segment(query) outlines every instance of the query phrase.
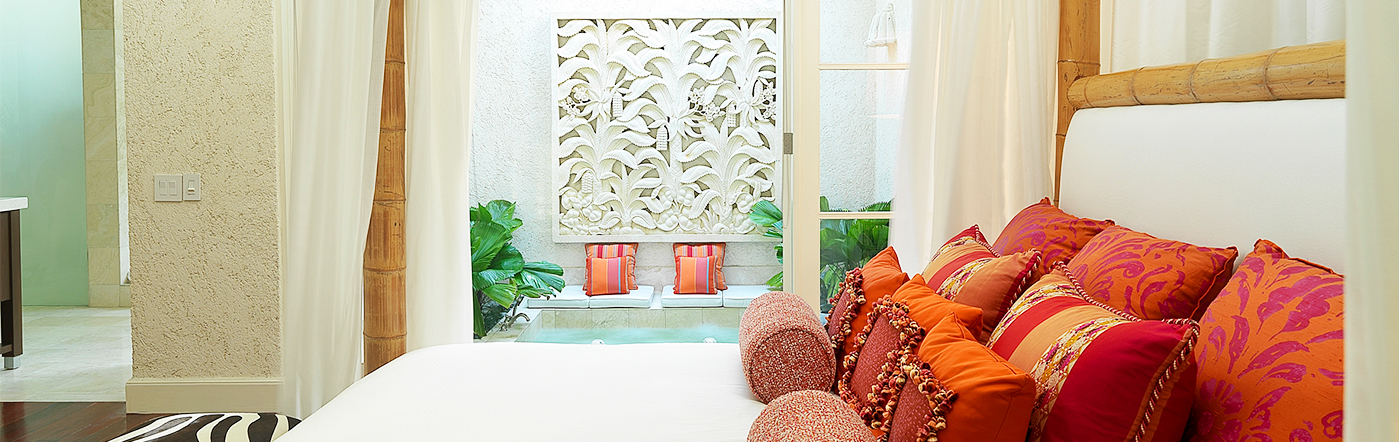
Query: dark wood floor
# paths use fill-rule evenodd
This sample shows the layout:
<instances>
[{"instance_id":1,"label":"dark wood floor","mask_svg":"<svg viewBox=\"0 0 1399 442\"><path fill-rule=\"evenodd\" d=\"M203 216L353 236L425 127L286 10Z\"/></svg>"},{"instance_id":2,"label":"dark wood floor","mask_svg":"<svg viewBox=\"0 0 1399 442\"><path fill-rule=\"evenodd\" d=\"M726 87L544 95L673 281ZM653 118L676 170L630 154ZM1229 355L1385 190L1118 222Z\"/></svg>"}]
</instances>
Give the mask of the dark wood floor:
<instances>
[{"instance_id":1,"label":"dark wood floor","mask_svg":"<svg viewBox=\"0 0 1399 442\"><path fill-rule=\"evenodd\" d=\"M124 402L71 403L8 402L0 404L0 442L105 442L156 417L165 415L141 414L126 414Z\"/></svg>"}]
</instances>

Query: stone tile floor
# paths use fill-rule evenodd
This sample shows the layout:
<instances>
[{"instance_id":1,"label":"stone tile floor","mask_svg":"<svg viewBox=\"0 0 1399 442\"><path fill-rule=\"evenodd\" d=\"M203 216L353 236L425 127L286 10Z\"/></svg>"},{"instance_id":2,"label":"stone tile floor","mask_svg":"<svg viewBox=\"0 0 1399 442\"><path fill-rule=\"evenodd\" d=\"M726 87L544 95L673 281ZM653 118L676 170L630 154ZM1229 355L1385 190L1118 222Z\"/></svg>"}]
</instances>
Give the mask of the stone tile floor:
<instances>
[{"instance_id":1,"label":"stone tile floor","mask_svg":"<svg viewBox=\"0 0 1399 442\"><path fill-rule=\"evenodd\" d=\"M19 356L19 369L0 371L0 402L92 402L125 401L125 385L132 375L130 310L126 308L101 308L24 306L23 354Z\"/></svg>"}]
</instances>

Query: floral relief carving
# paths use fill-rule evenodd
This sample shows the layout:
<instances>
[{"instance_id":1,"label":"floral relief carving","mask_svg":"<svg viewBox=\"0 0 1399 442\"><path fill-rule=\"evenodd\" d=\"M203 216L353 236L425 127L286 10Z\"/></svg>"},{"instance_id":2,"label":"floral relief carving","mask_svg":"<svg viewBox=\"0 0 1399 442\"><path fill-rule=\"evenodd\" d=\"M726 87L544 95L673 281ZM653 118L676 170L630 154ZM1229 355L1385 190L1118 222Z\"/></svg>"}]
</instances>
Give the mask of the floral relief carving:
<instances>
[{"instance_id":1,"label":"floral relief carving","mask_svg":"<svg viewBox=\"0 0 1399 442\"><path fill-rule=\"evenodd\" d=\"M595 236L626 237L638 241L706 240L721 236L727 241L761 240L760 230L749 220L748 212L758 200L775 201L780 192L780 153L775 148L781 137L778 79L780 41L776 20L769 18L731 19L559 19L556 31L555 99L558 110L555 124L554 183L557 199L555 239L586 241Z\"/></svg>"}]
</instances>

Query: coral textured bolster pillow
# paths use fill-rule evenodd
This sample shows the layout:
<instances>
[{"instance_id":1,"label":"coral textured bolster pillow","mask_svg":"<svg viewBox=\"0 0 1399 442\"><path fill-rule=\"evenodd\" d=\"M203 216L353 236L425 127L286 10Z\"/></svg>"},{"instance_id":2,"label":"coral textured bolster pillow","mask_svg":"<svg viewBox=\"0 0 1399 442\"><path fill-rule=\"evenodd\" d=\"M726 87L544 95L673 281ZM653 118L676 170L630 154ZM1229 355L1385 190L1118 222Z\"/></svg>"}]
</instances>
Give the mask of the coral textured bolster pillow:
<instances>
[{"instance_id":1,"label":"coral textured bolster pillow","mask_svg":"<svg viewBox=\"0 0 1399 442\"><path fill-rule=\"evenodd\" d=\"M784 292L769 292L753 300L741 318L738 338L743 371L752 392L759 401L766 403L786 393L802 390L830 390L835 380L836 363L832 346L813 309L796 295Z\"/></svg>"},{"instance_id":2,"label":"coral textured bolster pillow","mask_svg":"<svg viewBox=\"0 0 1399 442\"><path fill-rule=\"evenodd\" d=\"M993 334L989 347L1016 367L1027 372L1037 382L1037 395L1029 424L1028 441L1181 441L1194 396L1196 369L1191 351L1198 335L1198 326L1190 319L1142 320L1123 315L1080 294L1071 279L1057 270L1032 287L1014 306Z\"/></svg>"},{"instance_id":3,"label":"coral textured bolster pillow","mask_svg":"<svg viewBox=\"0 0 1399 442\"><path fill-rule=\"evenodd\" d=\"M936 324L929 328L917 352L918 360L927 365L928 372L958 396L944 417L947 426L936 435L941 442L1024 442L1033 405L1037 392L1035 381L1028 374L977 342L978 334L971 331L953 313L948 313ZM903 428L918 422L905 423L900 421L897 410L889 442L902 442L908 440L905 435L912 430ZM907 397L900 401L900 409L911 402Z\"/></svg>"},{"instance_id":4,"label":"coral textured bolster pillow","mask_svg":"<svg viewBox=\"0 0 1399 442\"><path fill-rule=\"evenodd\" d=\"M856 414L838 398L827 391L803 390L789 393L777 398L769 403L752 424L747 438L748 442L873 442L877 440Z\"/></svg>"},{"instance_id":5,"label":"coral textured bolster pillow","mask_svg":"<svg viewBox=\"0 0 1399 442\"><path fill-rule=\"evenodd\" d=\"M1239 251L1234 247L1220 248L1203 247L1177 241L1162 239L1115 225L1095 236L1068 264L1069 270L1079 277L1085 294L1114 308L1142 319L1199 318L1229 278Z\"/></svg>"},{"instance_id":6,"label":"coral textured bolster pillow","mask_svg":"<svg viewBox=\"0 0 1399 442\"><path fill-rule=\"evenodd\" d=\"M634 260L630 257L617 257L615 258L589 258L587 264L587 280L585 286L585 293L590 296L620 294L628 293L631 279L625 268Z\"/></svg>"},{"instance_id":7,"label":"coral textured bolster pillow","mask_svg":"<svg viewBox=\"0 0 1399 442\"><path fill-rule=\"evenodd\" d=\"M857 335L870 323L869 317L875 303L891 295L910 279L900 267L897 255L892 247L888 247L870 260L857 273L859 282L849 288L851 295L848 301L843 297L837 301L842 303L834 306L830 322L840 321L827 330L834 331L832 342L841 348L836 352L842 358L852 352L856 346ZM837 370L843 373L843 367Z\"/></svg>"},{"instance_id":8,"label":"coral textured bolster pillow","mask_svg":"<svg viewBox=\"0 0 1399 442\"><path fill-rule=\"evenodd\" d=\"M1199 371L1191 428L1192 440L1252 440L1303 441L1339 440L1342 436L1344 384L1344 277L1325 267L1291 257L1271 241L1259 240L1215 301L1209 307L1200 323L1202 340L1195 350Z\"/></svg>"},{"instance_id":9,"label":"coral textured bolster pillow","mask_svg":"<svg viewBox=\"0 0 1399 442\"><path fill-rule=\"evenodd\" d=\"M728 288L722 269L724 265L724 260L726 245L725 243L704 243L702 244L674 244L673 247L674 256L678 259L682 257L712 257L715 261L716 272L715 276L716 284L718 290L727 290ZM678 287L679 282L675 283Z\"/></svg>"},{"instance_id":10,"label":"coral textured bolster pillow","mask_svg":"<svg viewBox=\"0 0 1399 442\"><path fill-rule=\"evenodd\" d=\"M620 243L616 244L585 244L585 259L598 258L606 258L629 257L627 271L629 279L628 290L635 290L639 288L635 280L636 255L639 243Z\"/></svg>"},{"instance_id":11,"label":"coral textured bolster pillow","mask_svg":"<svg viewBox=\"0 0 1399 442\"><path fill-rule=\"evenodd\" d=\"M1050 272L1055 263L1067 261L1077 254L1094 236L1115 224L1112 220L1095 220L1071 215L1052 205L1049 198L1044 198L1039 202L1026 207L1010 220L992 246L992 250L1001 255L1006 255L1037 250L1041 252L1041 261L1035 272L1034 279Z\"/></svg>"},{"instance_id":12,"label":"coral textured bolster pillow","mask_svg":"<svg viewBox=\"0 0 1399 442\"><path fill-rule=\"evenodd\" d=\"M927 285L943 297L952 301L981 309L983 316L983 326L973 327L979 334L979 342L985 342L1009 307L1028 285L1033 281L1032 276L1040 261L1039 252L1035 250L1004 256L998 255L985 244L985 240L977 226L974 225L941 247L922 273Z\"/></svg>"}]
</instances>

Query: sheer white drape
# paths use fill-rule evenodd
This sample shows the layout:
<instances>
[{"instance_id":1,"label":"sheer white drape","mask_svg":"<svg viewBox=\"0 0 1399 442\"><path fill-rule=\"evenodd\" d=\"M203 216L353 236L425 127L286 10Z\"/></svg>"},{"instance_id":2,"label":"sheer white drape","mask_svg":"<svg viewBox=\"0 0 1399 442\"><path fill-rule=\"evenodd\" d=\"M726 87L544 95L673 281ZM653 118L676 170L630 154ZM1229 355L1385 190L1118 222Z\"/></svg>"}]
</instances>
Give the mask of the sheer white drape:
<instances>
[{"instance_id":1,"label":"sheer white drape","mask_svg":"<svg viewBox=\"0 0 1399 442\"><path fill-rule=\"evenodd\" d=\"M1110 71L1123 71L1141 67L1195 61L1207 58L1225 57L1286 46L1341 39L1345 38L1345 0L1279 0L1257 1L1223 0L1104 0L1111 9L1111 30L1111 53L1101 55L1110 61Z\"/></svg>"},{"instance_id":2,"label":"sheer white drape","mask_svg":"<svg viewBox=\"0 0 1399 442\"><path fill-rule=\"evenodd\" d=\"M292 40L282 53L284 107L291 114L283 128L291 132L283 151L285 237L283 311L283 361L282 412L304 418L359 378L362 335L362 269L376 164L388 7L388 0L362 1L291 0L280 5L282 38Z\"/></svg>"},{"instance_id":3,"label":"sheer white drape","mask_svg":"<svg viewBox=\"0 0 1399 442\"><path fill-rule=\"evenodd\" d=\"M978 223L992 238L1021 208L1051 194L1055 78L1058 2L1053 0L948 0L933 2L915 2L909 89L896 170L890 242L899 252L905 269L921 269L939 246L954 233Z\"/></svg>"},{"instance_id":4,"label":"sheer white drape","mask_svg":"<svg viewBox=\"0 0 1399 442\"><path fill-rule=\"evenodd\" d=\"M470 123L470 97L473 62L474 25L477 8L476 1L408 0L405 6L407 80L407 196L406 211L408 350L442 344L472 342L473 329L468 190Z\"/></svg>"},{"instance_id":5,"label":"sheer white drape","mask_svg":"<svg viewBox=\"0 0 1399 442\"><path fill-rule=\"evenodd\" d=\"M1399 383L1393 376L1399 368L1399 313L1399 303L1394 296L1399 290L1399 260L1392 252L1399 244L1399 183L1399 126L1399 85L1399 25L1399 2L1392 0L1351 0L1347 35L1347 75L1348 213L1345 302L1345 369L1346 373L1344 434L1347 439L1365 441L1391 441L1399 439Z\"/></svg>"}]
</instances>

